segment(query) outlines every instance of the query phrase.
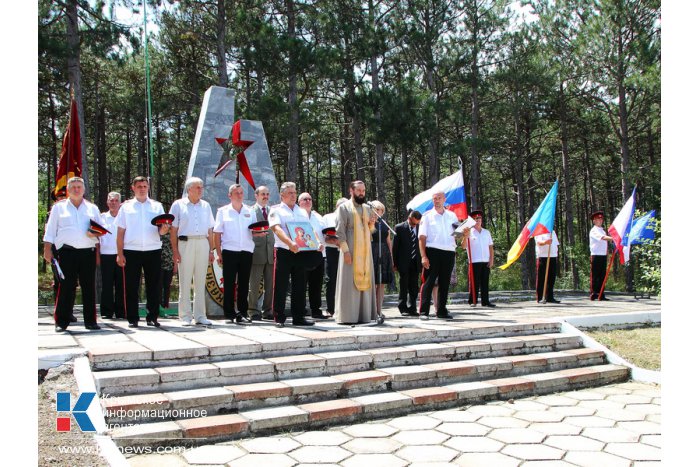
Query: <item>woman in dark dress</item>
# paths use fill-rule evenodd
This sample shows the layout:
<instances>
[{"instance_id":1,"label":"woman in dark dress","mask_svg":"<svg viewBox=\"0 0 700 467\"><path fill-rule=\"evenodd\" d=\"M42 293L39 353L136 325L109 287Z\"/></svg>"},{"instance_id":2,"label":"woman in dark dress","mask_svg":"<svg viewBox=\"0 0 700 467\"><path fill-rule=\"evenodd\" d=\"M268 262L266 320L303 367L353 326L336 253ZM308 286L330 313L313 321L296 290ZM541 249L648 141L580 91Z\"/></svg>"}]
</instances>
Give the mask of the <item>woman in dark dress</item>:
<instances>
[{"instance_id":1,"label":"woman in dark dress","mask_svg":"<svg viewBox=\"0 0 700 467\"><path fill-rule=\"evenodd\" d=\"M381 310L385 291L385 284L390 283L390 276L394 274L392 268L393 262L391 252L391 241L388 228L383 222L377 221L375 225L375 231L372 235L372 254L374 265L374 273L376 288L376 293L377 307ZM376 213L382 218L385 212L385 206L380 202L375 200L370 203Z\"/></svg>"}]
</instances>

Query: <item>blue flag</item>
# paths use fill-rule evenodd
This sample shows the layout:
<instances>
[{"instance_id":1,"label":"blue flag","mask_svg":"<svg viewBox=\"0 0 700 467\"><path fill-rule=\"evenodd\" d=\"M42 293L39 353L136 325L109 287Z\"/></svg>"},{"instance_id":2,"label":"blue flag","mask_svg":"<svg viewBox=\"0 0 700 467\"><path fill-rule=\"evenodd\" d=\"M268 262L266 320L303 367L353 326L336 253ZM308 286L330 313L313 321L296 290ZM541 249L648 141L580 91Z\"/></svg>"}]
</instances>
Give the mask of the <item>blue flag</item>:
<instances>
[{"instance_id":1,"label":"blue flag","mask_svg":"<svg viewBox=\"0 0 700 467\"><path fill-rule=\"evenodd\" d=\"M655 210L653 210L634 220L629 235L629 245L640 244L645 244L655 239L655 227L656 225Z\"/></svg>"}]
</instances>

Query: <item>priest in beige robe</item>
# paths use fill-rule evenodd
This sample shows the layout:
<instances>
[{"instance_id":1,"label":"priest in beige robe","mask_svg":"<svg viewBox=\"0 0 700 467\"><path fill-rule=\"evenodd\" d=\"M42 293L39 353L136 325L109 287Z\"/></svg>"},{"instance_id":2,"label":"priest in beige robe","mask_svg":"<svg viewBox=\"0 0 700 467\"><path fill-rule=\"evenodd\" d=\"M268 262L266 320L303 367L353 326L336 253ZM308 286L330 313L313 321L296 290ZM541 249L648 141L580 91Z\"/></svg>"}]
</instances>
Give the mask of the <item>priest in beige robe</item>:
<instances>
[{"instance_id":1,"label":"priest in beige robe","mask_svg":"<svg viewBox=\"0 0 700 467\"><path fill-rule=\"evenodd\" d=\"M335 308L335 316L336 322L346 324L356 324L367 323L378 318L376 299L373 262L371 248L371 234L374 230L375 220L371 214L370 206L365 205L365 184L361 181L353 181L350 186L351 199L338 207L337 214L337 221L336 230L341 256L339 263L336 285Z\"/></svg>"}]
</instances>

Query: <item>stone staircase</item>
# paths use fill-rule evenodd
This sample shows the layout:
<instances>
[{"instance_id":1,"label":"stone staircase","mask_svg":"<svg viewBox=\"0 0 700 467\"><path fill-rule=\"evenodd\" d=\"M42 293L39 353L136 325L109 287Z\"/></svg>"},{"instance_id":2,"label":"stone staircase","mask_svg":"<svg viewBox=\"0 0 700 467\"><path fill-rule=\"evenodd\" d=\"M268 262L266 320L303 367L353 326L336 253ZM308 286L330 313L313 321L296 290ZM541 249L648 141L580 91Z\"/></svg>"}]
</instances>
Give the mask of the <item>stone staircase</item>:
<instances>
[{"instance_id":1,"label":"stone staircase","mask_svg":"<svg viewBox=\"0 0 700 467\"><path fill-rule=\"evenodd\" d=\"M343 327L328 322L311 329L285 328L281 330L263 325L215 327L217 333L183 333L193 345L173 347L166 333L156 331L158 345L149 345L148 336L117 345L90 348L89 357L111 437L120 445L204 444L229 439L340 424L488 401L537 395L620 382L629 379L629 368L608 364L602 351L585 348L579 336L563 334L557 321L499 322L422 322L401 319L384 326Z\"/></svg>"}]
</instances>

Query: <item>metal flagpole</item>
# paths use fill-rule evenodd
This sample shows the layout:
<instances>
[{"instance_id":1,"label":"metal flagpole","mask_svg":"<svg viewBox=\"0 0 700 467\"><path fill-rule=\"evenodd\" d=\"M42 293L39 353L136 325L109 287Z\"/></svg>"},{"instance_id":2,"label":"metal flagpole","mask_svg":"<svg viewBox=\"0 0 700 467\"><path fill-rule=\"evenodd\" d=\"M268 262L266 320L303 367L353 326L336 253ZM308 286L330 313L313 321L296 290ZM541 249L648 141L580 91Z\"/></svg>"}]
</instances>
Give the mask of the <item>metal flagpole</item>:
<instances>
[{"instance_id":1,"label":"metal flagpole","mask_svg":"<svg viewBox=\"0 0 700 467\"><path fill-rule=\"evenodd\" d=\"M146 89L147 111L148 137L149 163L149 182L154 173L153 160L152 122L151 98L150 79L150 67L148 49L147 15L146 0L143 0L145 50L145 71Z\"/></svg>"}]
</instances>

